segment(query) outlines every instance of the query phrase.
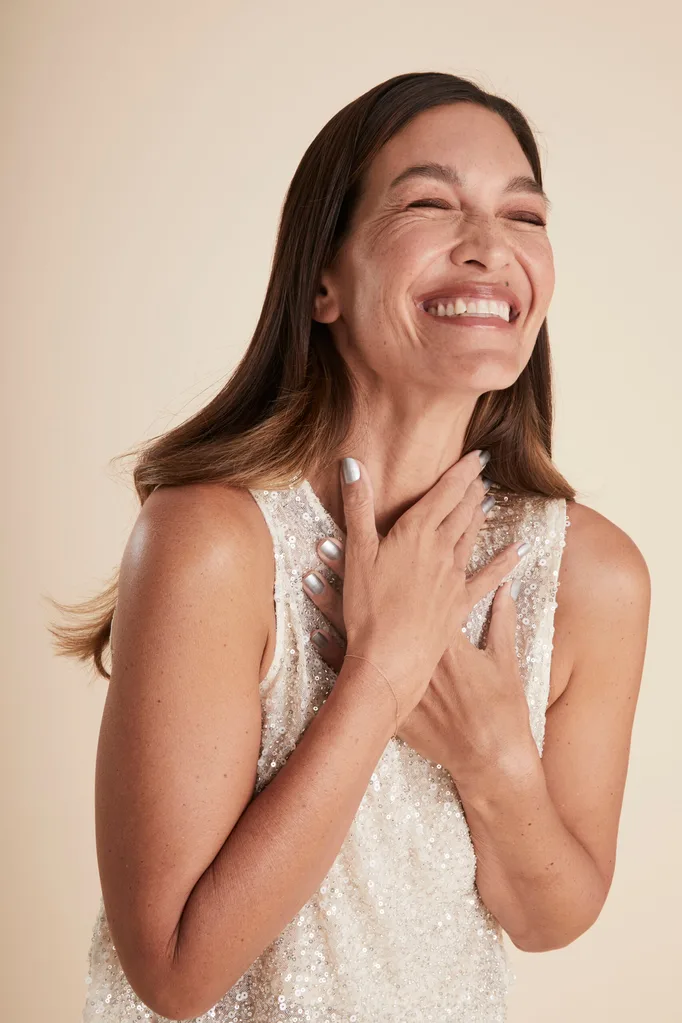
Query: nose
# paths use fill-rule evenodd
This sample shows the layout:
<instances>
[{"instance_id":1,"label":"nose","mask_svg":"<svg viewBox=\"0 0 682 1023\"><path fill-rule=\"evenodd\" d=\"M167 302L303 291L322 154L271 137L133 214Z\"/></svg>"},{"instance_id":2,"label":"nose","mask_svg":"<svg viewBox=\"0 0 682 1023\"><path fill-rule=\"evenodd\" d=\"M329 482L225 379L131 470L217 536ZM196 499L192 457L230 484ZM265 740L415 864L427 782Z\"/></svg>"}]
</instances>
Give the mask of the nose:
<instances>
[{"instance_id":1,"label":"nose","mask_svg":"<svg viewBox=\"0 0 682 1023\"><path fill-rule=\"evenodd\" d=\"M460 221L458 235L452 250L452 261L457 265L476 263L488 270L498 270L509 265L512 258L512 253L504 232L491 216L473 215Z\"/></svg>"}]
</instances>

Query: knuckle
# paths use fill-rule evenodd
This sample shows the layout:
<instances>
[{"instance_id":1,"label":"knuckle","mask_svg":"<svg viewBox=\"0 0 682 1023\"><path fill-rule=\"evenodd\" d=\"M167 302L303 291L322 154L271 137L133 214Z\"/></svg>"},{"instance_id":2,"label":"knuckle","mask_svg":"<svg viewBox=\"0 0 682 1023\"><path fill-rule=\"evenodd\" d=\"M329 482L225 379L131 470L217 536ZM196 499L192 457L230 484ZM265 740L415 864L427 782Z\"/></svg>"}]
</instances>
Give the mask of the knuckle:
<instances>
[{"instance_id":1,"label":"knuckle","mask_svg":"<svg viewBox=\"0 0 682 1023\"><path fill-rule=\"evenodd\" d=\"M468 477L458 474L454 474L447 480L449 492L453 500L459 503L463 500L470 486Z\"/></svg>"}]
</instances>

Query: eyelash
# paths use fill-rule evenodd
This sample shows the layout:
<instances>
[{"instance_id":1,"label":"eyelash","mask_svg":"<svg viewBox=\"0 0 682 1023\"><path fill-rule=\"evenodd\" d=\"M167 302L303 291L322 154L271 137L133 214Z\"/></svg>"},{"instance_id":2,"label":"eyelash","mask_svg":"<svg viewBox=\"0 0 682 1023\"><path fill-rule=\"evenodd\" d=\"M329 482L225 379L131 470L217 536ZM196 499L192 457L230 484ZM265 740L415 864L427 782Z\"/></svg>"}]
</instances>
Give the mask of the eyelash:
<instances>
[{"instance_id":1,"label":"eyelash","mask_svg":"<svg viewBox=\"0 0 682 1023\"><path fill-rule=\"evenodd\" d=\"M429 206L434 206L437 208L445 209L449 208L446 204L442 205L440 200L420 200L409 204L409 207ZM524 222L533 224L536 226L546 226L546 222L533 213L528 215L534 219L518 218Z\"/></svg>"}]
</instances>

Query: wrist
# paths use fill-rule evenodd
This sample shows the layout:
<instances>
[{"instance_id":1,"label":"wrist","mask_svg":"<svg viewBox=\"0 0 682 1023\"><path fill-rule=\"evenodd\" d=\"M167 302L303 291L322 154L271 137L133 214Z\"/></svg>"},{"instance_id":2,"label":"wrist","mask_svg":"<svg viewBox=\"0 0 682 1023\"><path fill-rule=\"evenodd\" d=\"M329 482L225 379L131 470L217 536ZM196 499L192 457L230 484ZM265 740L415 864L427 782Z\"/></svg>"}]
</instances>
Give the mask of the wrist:
<instances>
[{"instance_id":1,"label":"wrist","mask_svg":"<svg viewBox=\"0 0 682 1023\"><path fill-rule=\"evenodd\" d=\"M508 749L498 756L486 759L473 771L467 770L466 777L458 777L455 769L449 770L457 786L460 796L473 808L488 809L495 803L507 803L509 799L535 789L538 784L545 781L543 768L536 745L533 740L532 748L526 744L513 749Z\"/></svg>"},{"instance_id":2,"label":"wrist","mask_svg":"<svg viewBox=\"0 0 682 1023\"><path fill-rule=\"evenodd\" d=\"M359 699L367 703L369 712L381 714L382 719L390 722L390 738L397 732L399 712L398 700L392 685L383 672L371 659L362 654L351 651L346 653L337 684L338 685L343 674L343 685L354 689Z\"/></svg>"}]
</instances>

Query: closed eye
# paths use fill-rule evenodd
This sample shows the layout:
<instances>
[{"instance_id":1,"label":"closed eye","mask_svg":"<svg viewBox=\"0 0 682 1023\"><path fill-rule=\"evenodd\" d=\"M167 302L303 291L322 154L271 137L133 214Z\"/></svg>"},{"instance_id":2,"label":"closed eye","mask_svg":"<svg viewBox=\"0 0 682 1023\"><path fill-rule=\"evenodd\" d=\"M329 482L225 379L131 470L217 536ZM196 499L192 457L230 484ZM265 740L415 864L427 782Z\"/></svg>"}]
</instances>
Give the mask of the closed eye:
<instances>
[{"instance_id":1,"label":"closed eye","mask_svg":"<svg viewBox=\"0 0 682 1023\"><path fill-rule=\"evenodd\" d=\"M420 200L409 204L409 207L430 206L436 206L439 208L450 208L449 205L441 200Z\"/></svg>"},{"instance_id":2,"label":"closed eye","mask_svg":"<svg viewBox=\"0 0 682 1023\"><path fill-rule=\"evenodd\" d=\"M522 212L509 218L519 220L522 222L533 224L537 226L546 227L546 222L536 214L528 212ZM409 204L408 208L413 207L433 207L443 209L447 209L451 208L448 203L441 200L433 199L417 200Z\"/></svg>"},{"instance_id":3,"label":"closed eye","mask_svg":"<svg viewBox=\"0 0 682 1023\"><path fill-rule=\"evenodd\" d=\"M511 219L521 220L523 222L529 223L544 227L545 227L547 223L535 214L526 213L522 213L516 216L512 216Z\"/></svg>"}]
</instances>

